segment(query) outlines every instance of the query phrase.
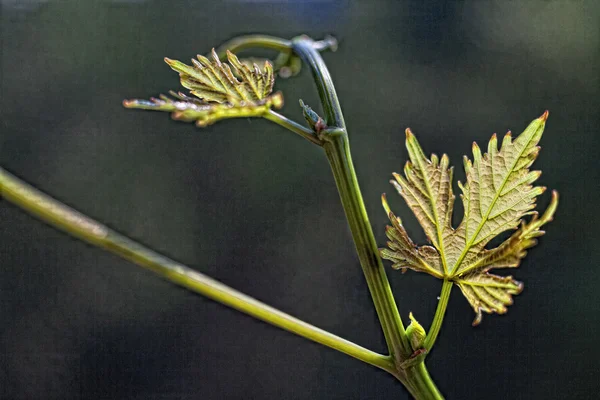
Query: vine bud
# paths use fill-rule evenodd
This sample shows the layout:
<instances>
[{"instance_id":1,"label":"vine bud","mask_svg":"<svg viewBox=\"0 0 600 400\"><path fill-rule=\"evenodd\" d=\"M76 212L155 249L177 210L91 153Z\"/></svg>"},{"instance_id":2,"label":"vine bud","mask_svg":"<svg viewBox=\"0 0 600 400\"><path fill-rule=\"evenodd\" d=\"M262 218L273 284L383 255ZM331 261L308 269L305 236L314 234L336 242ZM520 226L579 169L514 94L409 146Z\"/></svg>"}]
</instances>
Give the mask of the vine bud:
<instances>
[{"instance_id":1,"label":"vine bud","mask_svg":"<svg viewBox=\"0 0 600 400\"><path fill-rule=\"evenodd\" d=\"M314 131L318 134L327 127L326 123L322 118L300 99L299 102L301 107L303 111L303 115L305 119L313 131Z\"/></svg>"},{"instance_id":2,"label":"vine bud","mask_svg":"<svg viewBox=\"0 0 600 400\"><path fill-rule=\"evenodd\" d=\"M410 342L413 351L416 351L422 348L424 342L426 337L426 331L413 316L412 312L408 315L411 321L409 325L406 330L406 333Z\"/></svg>"}]
</instances>

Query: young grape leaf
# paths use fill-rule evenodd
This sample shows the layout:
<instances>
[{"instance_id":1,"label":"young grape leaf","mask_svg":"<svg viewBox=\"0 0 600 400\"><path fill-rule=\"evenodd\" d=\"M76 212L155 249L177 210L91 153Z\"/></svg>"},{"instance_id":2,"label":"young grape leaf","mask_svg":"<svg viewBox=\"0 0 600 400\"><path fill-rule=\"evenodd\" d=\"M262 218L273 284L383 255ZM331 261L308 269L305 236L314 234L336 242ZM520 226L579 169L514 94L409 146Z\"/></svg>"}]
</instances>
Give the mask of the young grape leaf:
<instances>
[{"instance_id":1,"label":"young grape leaf","mask_svg":"<svg viewBox=\"0 0 600 400\"><path fill-rule=\"evenodd\" d=\"M440 279L450 280L457 284L476 313L473 325L481 323L482 312L503 314L507 311L506 306L512 304L512 296L522 291L522 284L511 277L502 277L488 273L492 269L517 267L529 248L536 244L535 238L544 234L540 228L552 219L558 203L558 194L554 192L549 207L540 219L534 210L536 197L544 192L545 188L531 186L540 176L540 171L528 171L539 152L538 143L542 135L548 114L546 111L542 116L532 122L521 135L513 141L510 132L504 137L499 151L496 136L493 135L488 145L488 152L482 155L478 146L473 143L473 162L465 157L464 164L467 179L463 186L459 181L465 213L461 224L455 230L451 224L454 196L452 190L452 170L447 155L438 158L434 153L428 160L410 129L406 131L406 144L410 158L404 169L404 176L395 173L393 184L416 216L433 246L416 246L410 239L399 218L392 213L384 196L383 205L393 226L387 226L388 248L380 250L382 258L392 261L394 268L428 273ZM520 222L522 226L508 239L494 249L485 249L489 241L503 232L517 228ZM527 224L521 219L527 215L534 215Z\"/></svg>"},{"instance_id":2,"label":"young grape leaf","mask_svg":"<svg viewBox=\"0 0 600 400\"><path fill-rule=\"evenodd\" d=\"M174 119L186 121L196 121L197 126L204 127L224 118L247 117L261 117L272 108L281 108L283 104L283 95L279 92L271 94L274 82L274 74L272 64L266 60L262 69L255 63L251 67L244 62L239 60L232 52L227 51L227 58L232 67L221 61L213 48L212 53L212 61L199 54L196 59L192 59L193 67L179 61L165 58L165 62L175 71L179 73L181 83L195 97L191 97L181 93L170 92L173 99L163 95L149 100L127 100L122 103L128 108L146 109L171 112Z\"/></svg>"}]
</instances>

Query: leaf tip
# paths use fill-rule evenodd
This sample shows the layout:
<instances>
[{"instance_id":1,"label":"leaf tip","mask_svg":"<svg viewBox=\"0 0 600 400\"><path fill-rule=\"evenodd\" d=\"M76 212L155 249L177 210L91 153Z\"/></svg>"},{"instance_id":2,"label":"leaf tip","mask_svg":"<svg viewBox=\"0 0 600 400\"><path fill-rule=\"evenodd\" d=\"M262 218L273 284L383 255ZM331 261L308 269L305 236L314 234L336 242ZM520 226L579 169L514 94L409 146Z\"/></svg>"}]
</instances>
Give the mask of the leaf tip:
<instances>
[{"instance_id":1,"label":"leaf tip","mask_svg":"<svg viewBox=\"0 0 600 400\"><path fill-rule=\"evenodd\" d=\"M407 141L408 140L412 140L414 138L414 134L412 132L410 128L406 128L405 132L406 136Z\"/></svg>"},{"instance_id":2,"label":"leaf tip","mask_svg":"<svg viewBox=\"0 0 600 400\"><path fill-rule=\"evenodd\" d=\"M513 281L515 282L517 287L516 286L515 294L519 294L523 291L524 287L524 283L523 282Z\"/></svg>"},{"instance_id":3,"label":"leaf tip","mask_svg":"<svg viewBox=\"0 0 600 400\"><path fill-rule=\"evenodd\" d=\"M482 156L481 151L479 147L476 142L473 142L472 145L472 152L474 157L474 161L477 163L481 158Z\"/></svg>"},{"instance_id":4,"label":"leaf tip","mask_svg":"<svg viewBox=\"0 0 600 400\"><path fill-rule=\"evenodd\" d=\"M210 124L207 120L199 119L195 122L196 126L200 128L204 128L208 126Z\"/></svg>"},{"instance_id":5,"label":"leaf tip","mask_svg":"<svg viewBox=\"0 0 600 400\"><path fill-rule=\"evenodd\" d=\"M220 58L217 53L214 47L213 47L211 51L211 55L216 65L220 67L222 65L220 59Z\"/></svg>"},{"instance_id":6,"label":"leaf tip","mask_svg":"<svg viewBox=\"0 0 600 400\"><path fill-rule=\"evenodd\" d=\"M482 314L481 309L478 309L477 312L476 316L472 323L473 328L474 327L477 326L481 323L482 319Z\"/></svg>"},{"instance_id":7,"label":"leaf tip","mask_svg":"<svg viewBox=\"0 0 600 400\"><path fill-rule=\"evenodd\" d=\"M388 217L391 212L391 210L387 201L386 195L384 192L381 196L381 199L383 207L386 212L387 216L388 214Z\"/></svg>"},{"instance_id":8,"label":"leaf tip","mask_svg":"<svg viewBox=\"0 0 600 400\"><path fill-rule=\"evenodd\" d=\"M538 118L543 122L544 122L548 119L549 113L549 111L547 110Z\"/></svg>"},{"instance_id":9,"label":"leaf tip","mask_svg":"<svg viewBox=\"0 0 600 400\"><path fill-rule=\"evenodd\" d=\"M545 222L543 223L549 222L553 220L554 214L558 206L559 199L559 195L557 191L553 189L552 194L552 198L550 204L542 216L540 220Z\"/></svg>"}]
</instances>

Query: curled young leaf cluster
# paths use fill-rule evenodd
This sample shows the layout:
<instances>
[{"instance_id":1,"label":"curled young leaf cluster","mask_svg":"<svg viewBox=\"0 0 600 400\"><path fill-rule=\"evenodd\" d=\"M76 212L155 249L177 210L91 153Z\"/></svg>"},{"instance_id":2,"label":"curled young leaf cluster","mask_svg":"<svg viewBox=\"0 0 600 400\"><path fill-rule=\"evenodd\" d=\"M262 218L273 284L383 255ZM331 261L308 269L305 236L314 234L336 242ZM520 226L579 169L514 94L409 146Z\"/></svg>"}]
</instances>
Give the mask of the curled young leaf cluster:
<instances>
[{"instance_id":1,"label":"curled young leaf cluster","mask_svg":"<svg viewBox=\"0 0 600 400\"><path fill-rule=\"evenodd\" d=\"M227 51L228 64L221 61L213 48L212 53L212 61L204 56L198 54L197 59L192 59L192 65L187 65L179 61L165 58L165 62L175 71L179 73L182 86L190 90L192 97L181 93L170 92L172 99L164 95L149 100L127 100L123 103L125 107L171 112L174 119L190 122L194 120L199 127L204 127L222 119L240 117L259 117L264 115L272 108L280 109L283 105L283 95L279 92L272 94L274 79L273 67L269 61L265 61L262 68L255 63L251 65L238 59L233 53Z\"/></svg>"},{"instance_id":2,"label":"curled young leaf cluster","mask_svg":"<svg viewBox=\"0 0 600 400\"><path fill-rule=\"evenodd\" d=\"M523 285L511 277L504 277L488 273L491 269L517 267L529 248L536 244L536 237L543 235L542 225L552 220L558 201L558 194L554 192L550 206L540 219L534 210L536 197L544 192L545 188L532 185L542 173L528 169L537 157L539 150L538 144L543 132L548 112L533 121L519 137L513 140L509 131L506 135L499 150L495 133L490 140L487 153L482 154L477 144L473 143L473 161L465 157L464 164L467 179L463 186L459 181L465 213L462 221L456 230L451 225L453 206L455 197L452 190L452 169L447 156L427 158L411 131L407 130L406 144L410 158L404 169L404 176L395 173L393 184L412 210L433 246L417 246L410 239L400 220L390 209L384 195L383 205L393 226L387 226L388 248L380 250L382 257L392 261L394 268L403 270L410 269L456 283L476 313L474 325L481 323L482 312L503 314L512 302L512 296L521 292ZM497 248L485 249L489 241L503 232L517 228L520 224L520 228ZM533 217L527 224L522 218L530 213Z\"/></svg>"}]
</instances>

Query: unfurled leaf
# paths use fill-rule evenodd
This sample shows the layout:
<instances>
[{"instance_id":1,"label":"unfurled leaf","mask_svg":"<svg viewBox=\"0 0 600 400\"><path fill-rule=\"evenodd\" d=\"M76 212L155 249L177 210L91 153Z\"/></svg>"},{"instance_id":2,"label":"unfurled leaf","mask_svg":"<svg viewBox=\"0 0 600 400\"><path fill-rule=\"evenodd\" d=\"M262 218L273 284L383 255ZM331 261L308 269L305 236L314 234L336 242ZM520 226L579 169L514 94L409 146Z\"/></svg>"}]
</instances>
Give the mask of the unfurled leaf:
<instances>
[{"instance_id":1,"label":"unfurled leaf","mask_svg":"<svg viewBox=\"0 0 600 400\"><path fill-rule=\"evenodd\" d=\"M438 278L456 282L476 313L474 325L480 323L482 312L504 314L508 305L512 304L512 296L522 291L522 284L511 277L501 277L488 273L491 269L517 267L529 248L536 244L535 238L544 234L540 227L551 220L558 202L558 195L554 192L551 204L540 219L534 211L536 197L544 192L545 188L532 186L533 182L540 176L540 171L528 171L539 152L538 143L542 135L548 112L533 121L520 136L513 141L509 132L505 137L499 150L495 134L490 140L487 153L482 154L478 146L473 143L473 162L465 157L464 163L467 179L463 186L459 181L465 213L461 223L455 230L451 224L454 196L452 192L452 171L447 155L426 157L414 135L408 129L406 143L410 158L405 167L403 176L395 174L392 182L416 216L433 246L416 246L408 236L399 218L392 213L384 196L383 205L393 226L387 226L388 249L381 249L381 257L393 261L394 268L428 273ZM517 228L520 222L522 226L506 241L494 249L485 249L489 241L503 232ZM529 214L534 215L527 224L522 218Z\"/></svg>"},{"instance_id":2,"label":"unfurled leaf","mask_svg":"<svg viewBox=\"0 0 600 400\"><path fill-rule=\"evenodd\" d=\"M164 58L168 65L174 70L179 73L182 86L190 90L192 97L179 93L170 92L173 99L163 95L149 100L128 100L123 103L126 108L146 109L171 112L174 119L186 121L196 121L198 126L203 127L211 124L221 119L240 117L260 117L266 113L272 108L281 108L283 104L283 98L280 92L271 95L274 82L273 66L266 60L262 68L255 64L251 66L240 60L232 53L227 50L227 57L231 66L221 61L213 48L212 55L213 61L199 54L196 59L192 59L193 67L178 61Z\"/></svg>"}]
</instances>

